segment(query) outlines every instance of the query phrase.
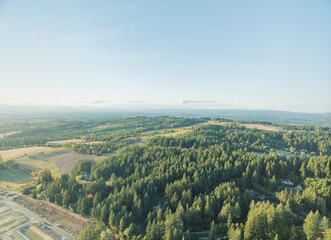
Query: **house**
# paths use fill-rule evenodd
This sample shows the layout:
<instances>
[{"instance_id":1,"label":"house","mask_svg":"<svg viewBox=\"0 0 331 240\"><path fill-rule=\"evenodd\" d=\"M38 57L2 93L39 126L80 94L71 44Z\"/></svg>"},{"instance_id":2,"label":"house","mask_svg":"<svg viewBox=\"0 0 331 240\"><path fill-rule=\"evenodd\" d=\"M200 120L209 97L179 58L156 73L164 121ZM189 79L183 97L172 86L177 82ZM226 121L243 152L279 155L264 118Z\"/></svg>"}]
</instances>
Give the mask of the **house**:
<instances>
[{"instance_id":1,"label":"house","mask_svg":"<svg viewBox=\"0 0 331 240\"><path fill-rule=\"evenodd\" d=\"M301 190L299 191L303 190L303 188L301 184L300 184L294 189L299 190Z\"/></svg>"},{"instance_id":2,"label":"house","mask_svg":"<svg viewBox=\"0 0 331 240\"><path fill-rule=\"evenodd\" d=\"M288 180L283 180L282 183L284 185L294 186L294 183L292 181Z\"/></svg>"}]
</instances>

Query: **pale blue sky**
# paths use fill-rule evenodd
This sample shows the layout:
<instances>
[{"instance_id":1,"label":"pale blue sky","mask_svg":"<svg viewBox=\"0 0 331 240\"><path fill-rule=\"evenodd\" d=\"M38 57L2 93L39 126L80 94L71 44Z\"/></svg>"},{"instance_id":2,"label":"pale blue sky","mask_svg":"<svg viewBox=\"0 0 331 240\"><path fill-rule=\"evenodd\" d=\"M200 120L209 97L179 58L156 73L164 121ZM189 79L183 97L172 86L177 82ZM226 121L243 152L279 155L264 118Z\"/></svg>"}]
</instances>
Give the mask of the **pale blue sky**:
<instances>
[{"instance_id":1,"label":"pale blue sky","mask_svg":"<svg viewBox=\"0 0 331 240\"><path fill-rule=\"evenodd\" d=\"M159 1L154 0L146 1L67 1L0 1L0 104L64 105L106 107L153 107L261 109L306 112L331 112L331 0L288 0L268 1L264 0L212 1L179 0Z\"/></svg>"}]
</instances>

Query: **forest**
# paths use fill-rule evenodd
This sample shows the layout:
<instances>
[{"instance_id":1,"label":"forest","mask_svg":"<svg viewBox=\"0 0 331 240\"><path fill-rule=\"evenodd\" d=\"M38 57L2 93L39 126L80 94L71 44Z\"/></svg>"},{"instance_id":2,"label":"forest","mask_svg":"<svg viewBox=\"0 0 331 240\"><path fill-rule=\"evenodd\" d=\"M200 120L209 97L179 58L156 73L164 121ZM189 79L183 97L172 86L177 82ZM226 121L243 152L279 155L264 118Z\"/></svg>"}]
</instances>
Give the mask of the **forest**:
<instances>
[{"instance_id":1,"label":"forest","mask_svg":"<svg viewBox=\"0 0 331 240\"><path fill-rule=\"evenodd\" d=\"M48 170L41 172L37 184L23 192L37 199L43 199L57 204L91 219L95 222L80 234L79 239L89 240L94 239L164 239L168 240L197 239L200 233L205 233L211 239L330 239L331 233L329 220L331 215L331 132L329 128L283 126L283 131L275 132L244 128L233 121L223 125L203 125L194 127L189 133L176 136L154 136L143 146L129 146L98 163L88 160L79 161L70 174L64 174L55 179ZM280 149L289 151L289 157L276 152Z\"/></svg>"},{"instance_id":2,"label":"forest","mask_svg":"<svg viewBox=\"0 0 331 240\"><path fill-rule=\"evenodd\" d=\"M112 152L129 144L140 140L140 134L145 132L183 127L190 126L207 121L207 118L192 118L170 117L165 116L161 117L139 117L92 120L60 121L32 121L28 123L22 124L19 121L15 129L11 121L0 124L0 130L5 131L18 131L15 134L0 138L0 150L4 150L23 147L38 146L47 146L49 141L77 139L81 139L88 142L98 142L88 145L83 143L69 144L64 144L65 147L72 148L75 152L80 153L96 155Z\"/></svg>"}]
</instances>

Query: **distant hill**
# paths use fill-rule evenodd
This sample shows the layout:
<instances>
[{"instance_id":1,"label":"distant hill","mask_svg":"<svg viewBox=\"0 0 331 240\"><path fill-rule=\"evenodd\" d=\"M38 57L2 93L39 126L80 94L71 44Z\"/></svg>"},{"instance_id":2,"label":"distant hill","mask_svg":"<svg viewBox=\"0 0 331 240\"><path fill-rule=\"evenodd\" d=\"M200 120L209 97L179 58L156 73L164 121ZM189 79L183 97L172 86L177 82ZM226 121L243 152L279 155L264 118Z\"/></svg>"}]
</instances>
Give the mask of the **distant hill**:
<instances>
[{"instance_id":1,"label":"distant hill","mask_svg":"<svg viewBox=\"0 0 331 240\"><path fill-rule=\"evenodd\" d=\"M8 120L13 118L18 119L48 120L72 120L95 119L141 116L158 116L162 115L192 117L208 117L213 118L217 117L240 121L264 121L278 124L311 125L326 126L331 127L331 113L304 113L283 111L263 110L248 110L226 109L154 109L104 108L80 107L56 106L22 106L0 105L0 120Z\"/></svg>"}]
</instances>

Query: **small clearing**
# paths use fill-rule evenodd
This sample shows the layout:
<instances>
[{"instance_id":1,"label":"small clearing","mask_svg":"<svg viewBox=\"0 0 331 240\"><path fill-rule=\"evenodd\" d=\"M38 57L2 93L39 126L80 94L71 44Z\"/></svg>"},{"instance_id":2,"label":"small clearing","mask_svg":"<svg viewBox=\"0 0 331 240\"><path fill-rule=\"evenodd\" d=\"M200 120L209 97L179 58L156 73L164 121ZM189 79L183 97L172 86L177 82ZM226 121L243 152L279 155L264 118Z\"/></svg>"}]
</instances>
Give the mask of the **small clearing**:
<instances>
[{"instance_id":1,"label":"small clearing","mask_svg":"<svg viewBox=\"0 0 331 240\"><path fill-rule=\"evenodd\" d=\"M221 122L209 121L206 123L203 124L206 125L211 124L214 125L223 125L231 123L229 122Z\"/></svg>"},{"instance_id":2,"label":"small clearing","mask_svg":"<svg viewBox=\"0 0 331 240\"><path fill-rule=\"evenodd\" d=\"M240 124L238 125L243 126L247 128L254 129L254 128L257 129L267 131L272 131L276 132L281 131L278 127L270 126L268 126L260 124Z\"/></svg>"},{"instance_id":3,"label":"small clearing","mask_svg":"<svg viewBox=\"0 0 331 240\"><path fill-rule=\"evenodd\" d=\"M57 146L67 144L100 144L105 142L103 141L91 141L89 142L82 139L70 139L68 140L51 141L46 143L50 146Z\"/></svg>"},{"instance_id":4,"label":"small clearing","mask_svg":"<svg viewBox=\"0 0 331 240\"><path fill-rule=\"evenodd\" d=\"M72 150L66 150L68 151L63 151L63 153L62 154L58 154L53 158L57 158L56 159L54 162L54 163L59 169L59 173L63 174L64 173L70 173L72 168L74 167L75 163L81 160L89 159L98 162L107 157L107 156L84 155L82 154L73 153Z\"/></svg>"},{"instance_id":5,"label":"small clearing","mask_svg":"<svg viewBox=\"0 0 331 240\"><path fill-rule=\"evenodd\" d=\"M68 139L70 140L66 140L50 141L46 143L49 145L61 145L69 143L82 143L86 141L82 139Z\"/></svg>"}]
</instances>

